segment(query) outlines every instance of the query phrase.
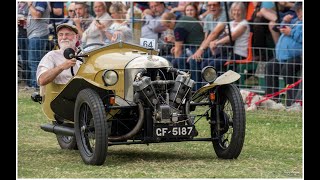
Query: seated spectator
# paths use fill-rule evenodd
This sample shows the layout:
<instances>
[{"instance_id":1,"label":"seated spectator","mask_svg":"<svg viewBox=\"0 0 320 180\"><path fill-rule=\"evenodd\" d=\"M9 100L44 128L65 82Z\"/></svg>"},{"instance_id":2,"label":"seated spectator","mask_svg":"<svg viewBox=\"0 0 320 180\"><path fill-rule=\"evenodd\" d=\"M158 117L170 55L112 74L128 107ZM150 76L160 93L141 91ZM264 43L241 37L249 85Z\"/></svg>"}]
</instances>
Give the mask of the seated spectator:
<instances>
[{"instance_id":1,"label":"seated spectator","mask_svg":"<svg viewBox=\"0 0 320 180\"><path fill-rule=\"evenodd\" d=\"M132 43L133 41L133 37L132 30L127 26L122 26L118 28L114 31L114 32L112 36L111 41L112 43L120 41L120 40L124 42Z\"/></svg>"},{"instance_id":2,"label":"seated spectator","mask_svg":"<svg viewBox=\"0 0 320 180\"><path fill-rule=\"evenodd\" d=\"M127 33L131 33L126 37L128 38L132 37L132 32L128 31L129 28L126 19L126 8L124 4L120 3L113 3L110 7L109 9L113 22L110 27L105 30L105 34L106 40L105 38L105 43L110 44L108 43L115 42L119 38L124 37L122 36L118 36L119 33L122 32L122 34L126 32ZM131 41L133 39L126 39L127 41ZM113 34L117 31L121 31L115 34Z\"/></svg>"},{"instance_id":3,"label":"seated spectator","mask_svg":"<svg viewBox=\"0 0 320 180\"><path fill-rule=\"evenodd\" d=\"M172 63L174 67L181 69L187 69L186 63L187 64L186 60L188 56L191 56L195 51L197 46L203 41L204 37L203 29L200 23L194 18L186 16L182 16L180 19L176 19L176 16L172 13L164 13L161 18L162 25L170 29L174 30L175 41L174 46L171 50L171 52L174 56ZM196 78L196 67L190 65L191 74L192 78ZM196 85L193 90L200 88Z\"/></svg>"},{"instance_id":4,"label":"seated spectator","mask_svg":"<svg viewBox=\"0 0 320 180\"><path fill-rule=\"evenodd\" d=\"M185 7L185 8L184 12L186 16L192 17L198 20L199 20L198 15L198 8L196 4L194 3L188 3Z\"/></svg>"},{"instance_id":5,"label":"seated spectator","mask_svg":"<svg viewBox=\"0 0 320 180\"><path fill-rule=\"evenodd\" d=\"M73 19L76 15L75 10L75 3L70 3L68 7L68 15L66 19L65 17L64 23L67 23L72 25L75 23L72 21L72 17Z\"/></svg>"},{"instance_id":6,"label":"seated spectator","mask_svg":"<svg viewBox=\"0 0 320 180\"><path fill-rule=\"evenodd\" d=\"M184 12L185 8L185 6L190 2L184 1L179 1L177 6L172 8L171 8L170 12L175 14L175 15L178 20L181 16L185 16Z\"/></svg>"},{"instance_id":7,"label":"seated spectator","mask_svg":"<svg viewBox=\"0 0 320 180\"><path fill-rule=\"evenodd\" d=\"M201 61L202 58L207 58L211 56L210 50L208 49L210 42L218 38L219 36L223 31L225 27L226 18L224 10L221 6L221 3L217 2L208 2L208 9L210 13L204 18L204 27L205 39L201 44L197 51L193 54L192 59L196 59L197 61Z\"/></svg>"},{"instance_id":8,"label":"seated spectator","mask_svg":"<svg viewBox=\"0 0 320 180\"><path fill-rule=\"evenodd\" d=\"M205 38L202 42L197 51L190 57L187 60L191 66L195 67L199 71L194 72L197 74L196 77L196 81L200 83L202 80L201 76L201 72L200 70L204 67L208 65L209 59L208 59L210 56L210 59L219 57L217 55L213 57L212 56L210 49L208 48L211 41L212 41L218 38L225 28L225 26L226 18L224 10L221 6L221 3L211 1L213 2L208 2L207 6L210 13L208 13L204 19L204 28Z\"/></svg>"},{"instance_id":9,"label":"seated spectator","mask_svg":"<svg viewBox=\"0 0 320 180\"><path fill-rule=\"evenodd\" d=\"M81 38L83 47L84 46L93 43L103 43L105 42L105 38L104 31L109 28L112 23L112 19L110 15L107 13L106 6L104 2L100 2L96 1L93 5L95 14L96 14L96 18L92 22L88 28L83 32L82 39Z\"/></svg>"},{"instance_id":10,"label":"seated spectator","mask_svg":"<svg viewBox=\"0 0 320 180\"><path fill-rule=\"evenodd\" d=\"M234 59L241 60L246 58L248 54L248 43L250 32L250 28L247 21L245 19L245 13L246 13L244 4L241 2L233 2L230 9L231 19L235 19L229 23L231 32L231 37L234 42L233 49L233 54L231 58L232 59ZM210 48L212 52L219 46L224 45L229 43L232 44L230 40L230 36L226 34L223 38L215 40L210 43ZM221 59L214 59L213 61L209 62L209 65L213 65L216 68L218 72L222 70L223 70L223 65L226 61L228 57L228 54L221 54Z\"/></svg>"},{"instance_id":11,"label":"seated spectator","mask_svg":"<svg viewBox=\"0 0 320 180\"><path fill-rule=\"evenodd\" d=\"M301 72L302 58L302 21L303 12L302 11L302 2L296 2L294 8L298 18L295 18L291 15L286 15L283 19L282 24L291 24L289 25L281 25L280 31L281 35L276 45L276 58L268 63L266 67L266 73L267 71L266 80L266 84L267 88L266 90L266 94L272 94L279 91L279 75L283 76L286 85L292 84L298 80L297 75L298 72ZM297 96L298 88L299 87L295 87L287 91L287 98L286 105L291 106L295 101L295 97Z\"/></svg>"}]
</instances>

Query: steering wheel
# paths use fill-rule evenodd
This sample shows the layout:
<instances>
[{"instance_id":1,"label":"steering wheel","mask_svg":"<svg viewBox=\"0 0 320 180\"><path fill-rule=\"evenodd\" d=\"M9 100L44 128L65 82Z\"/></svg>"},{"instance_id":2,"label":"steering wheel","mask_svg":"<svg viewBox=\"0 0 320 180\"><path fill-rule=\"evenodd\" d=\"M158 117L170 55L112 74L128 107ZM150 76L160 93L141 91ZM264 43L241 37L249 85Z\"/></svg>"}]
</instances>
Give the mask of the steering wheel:
<instances>
[{"instance_id":1,"label":"steering wheel","mask_svg":"<svg viewBox=\"0 0 320 180\"><path fill-rule=\"evenodd\" d=\"M102 46L106 44L102 43L90 43L92 44L88 44L79 49L80 50L76 53L78 54L86 48L93 46ZM71 75L74 76L74 72L73 67L70 68L71 72ZM75 58L78 60L83 61L81 59Z\"/></svg>"}]
</instances>

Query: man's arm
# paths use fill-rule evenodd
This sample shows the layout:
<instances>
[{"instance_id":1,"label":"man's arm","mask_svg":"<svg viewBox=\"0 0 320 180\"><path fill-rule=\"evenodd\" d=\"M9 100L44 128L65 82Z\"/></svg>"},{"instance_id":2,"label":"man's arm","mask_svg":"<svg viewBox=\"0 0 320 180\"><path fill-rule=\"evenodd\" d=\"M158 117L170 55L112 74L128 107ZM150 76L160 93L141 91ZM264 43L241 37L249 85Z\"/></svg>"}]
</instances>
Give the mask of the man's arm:
<instances>
[{"instance_id":1,"label":"man's arm","mask_svg":"<svg viewBox=\"0 0 320 180\"><path fill-rule=\"evenodd\" d=\"M175 41L175 45L174 56L175 58L179 58L180 57L182 53L183 41Z\"/></svg>"},{"instance_id":2,"label":"man's arm","mask_svg":"<svg viewBox=\"0 0 320 180\"><path fill-rule=\"evenodd\" d=\"M41 86L47 85L47 84L51 82L64 70L68 69L76 64L76 60L75 59L73 60L67 60L62 64L55 67L44 72L39 76L38 80L38 84Z\"/></svg>"},{"instance_id":3,"label":"man's arm","mask_svg":"<svg viewBox=\"0 0 320 180\"><path fill-rule=\"evenodd\" d=\"M209 46L210 42L218 38L221 33L221 31L222 33L225 27L225 24L223 23L219 23L209 35L201 44L199 48L194 54L192 57L194 59L199 59L203 56L202 55L207 47Z\"/></svg>"},{"instance_id":4,"label":"man's arm","mask_svg":"<svg viewBox=\"0 0 320 180\"><path fill-rule=\"evenodd\" d=\"M38 9L34 6L33 7L33 2L28 2L28 8L31 14L32 18L37 19L41 18L42 16L42 11L40 11L40 9L44 11L45 8L47 8L44 4L40 3L36 3L36 6L39 6Z\"/></svg>"}]
</instances>

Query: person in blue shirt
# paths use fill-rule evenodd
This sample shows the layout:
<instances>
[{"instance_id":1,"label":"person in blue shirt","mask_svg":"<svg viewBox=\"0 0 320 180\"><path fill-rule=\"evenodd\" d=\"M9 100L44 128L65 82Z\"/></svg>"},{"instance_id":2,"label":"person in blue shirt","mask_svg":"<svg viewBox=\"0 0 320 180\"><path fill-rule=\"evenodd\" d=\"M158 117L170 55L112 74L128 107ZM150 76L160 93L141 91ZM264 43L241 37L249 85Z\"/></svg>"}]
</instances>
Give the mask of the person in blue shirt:
<instances>
[{"instance_id":1,"label":"person in blue shirt","mask_svg":"<svg viewBox=\"0 0 320 180\"><path fill-rule=\"evenodd\" d=\"M279 91L279 75L282 75L284 79L286 85L292 84L300 79L297 76L298 72L301 72L302 64L302 44L303 36L302 30L303 26L302 15L303 15L302 8L302 2L296 2L294 8L298 17L294 19L292 15L286 15L283 19L280 28L281 35L276 45L276 58L268 63L266 67L266 87L266 94L272 94ZM287 91L287 98L286 105L291 106L295 102L295 98L298 94L298 86L297 86Z\"/></svg>"}]
</instances>

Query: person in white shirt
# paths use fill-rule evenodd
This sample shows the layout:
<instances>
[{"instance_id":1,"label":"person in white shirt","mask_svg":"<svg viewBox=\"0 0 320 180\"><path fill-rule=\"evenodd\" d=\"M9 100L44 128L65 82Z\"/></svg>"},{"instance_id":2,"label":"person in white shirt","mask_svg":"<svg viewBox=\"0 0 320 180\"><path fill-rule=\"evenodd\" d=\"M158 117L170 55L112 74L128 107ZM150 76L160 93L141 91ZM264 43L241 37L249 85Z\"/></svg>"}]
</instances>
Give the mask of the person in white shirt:
<instances>
[{"instance_id":1,"label":"person in white shirt","mask_svg":"<svg viewBox=\"0 0 320 180\"><path fill-rule=\"evenodd\" d=\"M79 35L76 26L64 23L57 26L57 30L58 41L60 49L51 51L46 54L41 60L38 66L36 74L37 82L39 86L44 86L52 82L59 84L66 84L72 78L72 74L70 68L73 67L74 75L78 71L81 62L74 58L70 60L65 58L63 54L65 49L69 48L76 49L76 45L79 39Z\"/></svg>"}]
</instances>

